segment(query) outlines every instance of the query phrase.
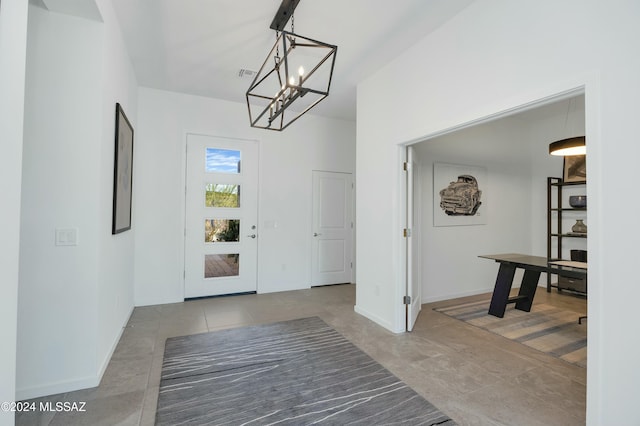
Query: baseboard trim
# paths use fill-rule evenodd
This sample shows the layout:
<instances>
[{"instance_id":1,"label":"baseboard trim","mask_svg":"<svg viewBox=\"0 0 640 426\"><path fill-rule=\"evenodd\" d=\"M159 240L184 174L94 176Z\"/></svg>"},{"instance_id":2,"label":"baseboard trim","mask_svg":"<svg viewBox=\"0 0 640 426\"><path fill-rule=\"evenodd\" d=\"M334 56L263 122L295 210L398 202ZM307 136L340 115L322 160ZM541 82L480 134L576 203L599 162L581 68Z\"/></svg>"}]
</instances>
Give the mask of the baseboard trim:
<instances>
[{"instance_id":1,"label":"baseboard trim","mask_svg":"<svg viewBox=\"0 0 640 426\"><path fill-rule=\"evenodd\" d=\"M400 330L395 330L391 323L373 314L357 305L354 306L354 311L388 330L394 333L402 333L405 331L404 329Z\"/></svg>"},{"instance_id":2,"label":"baseboard trim","mask_svg":"<svg viewBox=\"0 0 640 426\"><path fill-rule=\"evenodd\" d=\"M465 292L453 293L448 294L429 297L421 299L423 304L436 302L458 298L463 297L471 296L479 294L487 293L491 293L493 291L493 287L488 288L483 288ZM516 288L515 286L512 288Z\"/></svg>"},{"instance_id":3,"label":"baseboard trim","mask_svg":"<svg viewBox=\"0 0 640 426\"><path fill-rule=\"evenodd\" d=\"M24 400L85 389L96 387L100 384L102 378L120 340L135 307L132 306L129 312L108 353L102 361L99 369L96 375L87 376L80 378L56 382L28 388L16 389L16 401Z\"/></svg>"},{"instance_id":4,"label":"baseboard trim","mask_svg":"<svg viewBox=\"0 0 640 426\"><path fill-rule=\"evenodd\" d=\"M45 396L69 392L84 389L96 387L100 384L100 378L96 375L69 380L46 384L41 386L37 386L29 388L16 389L16 401L25 400Z\"/></svg>"},{"instance_id":5,"label":"baseboard trim","mask_svg":"<svg viewBox=\"0 0 640 426\"><path fill-rule=\"evenodd\" d=\"M495 287L489 287L465 292L455 293L430 297L421 299L423 304L436 302L469 296L473 296L478 294L487 293L492 293ZM520 287L520 283L513 282L512 290ZM546 283L543 284L539 283L537 287L542 287L546 289Z\"/></svg>"},{"instance_id":6,"label":"baseboard trim","mask_svg":"<svg viewBox=\"0 0 640 426\"><path fill-rule=\"evenodd\" d=\"M120 329L115 339L112 343L112 345L105 358L103 359L98 372L98 383L101 381L104 374L121 338L135 308L134 306L131 306L130 311Z\"/></svg>"}]
</instances>

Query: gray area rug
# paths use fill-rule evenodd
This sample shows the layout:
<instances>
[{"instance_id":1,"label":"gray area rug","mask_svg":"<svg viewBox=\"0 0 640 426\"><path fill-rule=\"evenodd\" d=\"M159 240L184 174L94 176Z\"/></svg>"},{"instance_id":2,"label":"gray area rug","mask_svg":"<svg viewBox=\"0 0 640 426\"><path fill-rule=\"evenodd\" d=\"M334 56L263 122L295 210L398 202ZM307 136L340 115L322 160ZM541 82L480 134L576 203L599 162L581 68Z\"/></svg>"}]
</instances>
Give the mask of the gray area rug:
<instances>
[{"instance_id":1,"label":"gray area rug","mask_svg":"<svg viewBox=\"0 0 640 426\"><path fill-rule=\"evenodd\" d=\"M384 368L317 317L313 317L264 325L168 339L166 343L156 418L156 425L208 424L215 425L260 425L273 424L296 425L320 424L335 425L359 424L364 425L456 425L453 421Z\"/></svg>"},{"instance_id":2,"label":"gray area rug","mask_svg":"<svg viewBox=\"0 0 640 426\"><path fill-rule=\"evenodd\" d=\"M587 360L587 328L586 323L578 324L579 313L564 309L559 309L547 304L534 304L530 313L515 309L512 305L507 307L504 318L499 318L488 314L490 300L485 300L434 309L439 312L515 341L568 362L586 368Z\"/></svg>"}]
</instances>

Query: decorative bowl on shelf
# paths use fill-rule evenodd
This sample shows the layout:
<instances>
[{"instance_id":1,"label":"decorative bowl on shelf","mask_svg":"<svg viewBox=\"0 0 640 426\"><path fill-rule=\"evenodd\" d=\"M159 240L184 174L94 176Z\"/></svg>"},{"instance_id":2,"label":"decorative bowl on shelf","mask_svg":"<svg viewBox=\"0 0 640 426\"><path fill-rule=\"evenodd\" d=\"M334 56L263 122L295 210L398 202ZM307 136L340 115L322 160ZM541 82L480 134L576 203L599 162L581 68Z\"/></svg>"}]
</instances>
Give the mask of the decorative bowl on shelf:
<instances>
[{"instance_id":1,"label":"decorative bowl on shelf","mask_svg":"<svg viewBox=\"0 0 640 426\"><path fill-rule=\"evenodd\" d=\"M569 196L569 204L571 207L578 208L585 208L587 205L587 196L585 195L577 195L573 196Z\"/></svg>"}]
</instances>

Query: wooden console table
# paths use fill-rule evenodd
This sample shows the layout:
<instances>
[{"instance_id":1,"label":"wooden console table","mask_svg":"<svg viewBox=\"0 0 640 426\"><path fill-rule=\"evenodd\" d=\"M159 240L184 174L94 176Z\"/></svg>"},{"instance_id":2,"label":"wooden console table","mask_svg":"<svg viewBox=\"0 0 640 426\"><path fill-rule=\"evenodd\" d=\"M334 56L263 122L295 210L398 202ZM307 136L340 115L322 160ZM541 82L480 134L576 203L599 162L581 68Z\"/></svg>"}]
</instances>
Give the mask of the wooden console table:
<instances>
[{"instance_id":1,"label":"wooden console table","mask_svg":"<svg viewBox=\"0 0 640 426\"><path fill-rule=\"evenodd\" d=\"M478 257L495 260L500 265L488 313L497 317L503 318L508 303L515 303L515 308L523 311L530 312L541 272L576 278L585 278L587 273L587 264L578 262L549 262L546 257L526 255L515 253L505 253L507 254L483 255ZM517 296L509 297L515 272L518 267L524 270L524 276Z\"/></svg>"}]
</instances>

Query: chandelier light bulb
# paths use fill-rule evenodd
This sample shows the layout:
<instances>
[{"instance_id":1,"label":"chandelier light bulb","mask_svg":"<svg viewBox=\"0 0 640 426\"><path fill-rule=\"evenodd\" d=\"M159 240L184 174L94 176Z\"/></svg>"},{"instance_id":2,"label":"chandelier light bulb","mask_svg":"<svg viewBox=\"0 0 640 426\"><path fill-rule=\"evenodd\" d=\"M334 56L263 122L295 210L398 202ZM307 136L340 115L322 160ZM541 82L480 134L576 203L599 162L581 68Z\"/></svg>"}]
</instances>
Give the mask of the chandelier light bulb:
<instances>
[{"instance_id":1,"label":"chandelier light bulb","mask_svg":"<svg viewBox=\"0 0 640 426\"><path fill-rule=\"evenodd\" d=\"M298 70L298 72L299 76L303 76L304 74L304 69L301 65Z\"/></svg>"}]
</instances>

